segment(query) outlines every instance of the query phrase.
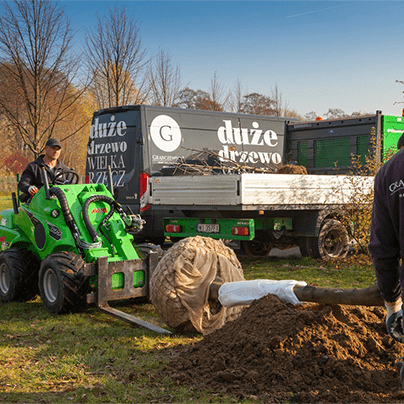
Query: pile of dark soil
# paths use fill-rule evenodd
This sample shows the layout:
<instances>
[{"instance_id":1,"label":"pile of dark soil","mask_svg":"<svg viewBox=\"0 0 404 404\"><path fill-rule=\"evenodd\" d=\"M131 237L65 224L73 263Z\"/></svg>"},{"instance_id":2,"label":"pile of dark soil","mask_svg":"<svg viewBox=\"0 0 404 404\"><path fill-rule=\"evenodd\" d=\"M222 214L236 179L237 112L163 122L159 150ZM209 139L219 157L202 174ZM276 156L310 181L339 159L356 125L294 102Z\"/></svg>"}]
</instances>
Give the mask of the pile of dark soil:
<instances>
[{"instance_id":1,"label":"pile of dark soil","mask_svg":"<svg viewBox=\"0 0 404 404\"><path fill-rule=\"evenodd\" d=\"M385 311L379 307L349 306L310 304L295 306L285 303L275 296L269 295L252 303L238 319L227 323L221 328L192 345L178 347L163 373L179 383L232 395L239 399L255 397L258 402L345 403L404 403L404 394L401 388L399 373L394 366L396 359L404 355L404 344L397 343L386 334L384 320Z\"/></svg>"}]
</instances>

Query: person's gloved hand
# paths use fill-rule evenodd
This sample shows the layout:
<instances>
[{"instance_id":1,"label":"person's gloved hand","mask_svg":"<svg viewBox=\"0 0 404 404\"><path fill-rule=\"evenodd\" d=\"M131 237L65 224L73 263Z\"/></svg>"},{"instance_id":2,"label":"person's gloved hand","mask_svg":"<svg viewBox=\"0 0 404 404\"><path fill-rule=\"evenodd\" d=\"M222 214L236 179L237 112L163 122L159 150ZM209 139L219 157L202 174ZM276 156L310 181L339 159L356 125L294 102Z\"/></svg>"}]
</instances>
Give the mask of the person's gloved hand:
<instances>
[{"instance_id":1,"label":"person's gloved hand","mask_svg":"<svg viewBox=\"0 0 404 404\"><path fill-rule=\"evenodd\" d=\"M388 334L396 341L404 343L403 322L402 303L401 298L399 301L391 303L385 303L387 311L386 320L386 325Z\"/></svg>"},{"instance_id":2,"label":"person's gloved hand","mask_svg":"<svg viewBox=\"0 0 404 404\"><path fill-rule=\"evenodd\" d=\"M33 185L28 188L28 192L31 196L35 195L38 191L38 188L35 186Z\"/></svg>"}]
</instances>

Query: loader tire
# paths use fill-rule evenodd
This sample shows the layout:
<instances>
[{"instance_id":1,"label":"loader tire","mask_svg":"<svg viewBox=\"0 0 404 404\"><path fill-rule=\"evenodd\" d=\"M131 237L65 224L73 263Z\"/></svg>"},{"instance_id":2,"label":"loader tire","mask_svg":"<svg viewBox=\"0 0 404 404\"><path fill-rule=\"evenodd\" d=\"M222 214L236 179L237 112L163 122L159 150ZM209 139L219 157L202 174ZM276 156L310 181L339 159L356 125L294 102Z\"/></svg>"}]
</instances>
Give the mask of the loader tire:
<instances>
[{"instance_id":1,"label":"loader tire","mask_svg":"<svg viewBox=\"0 0 404 404\"><path fill-rule=\"evenodd\" d=\"M347 256L349 248L349 239L345 229L341 222L335 219L325 219L322 225L318 237L307 237L306 244L307 242L307 250L310 256L314 258L320 258L326 261L345 258Z\"/></svg>"},{"instance_id":2,"label":"loader tire","mask_svg":"<svg viewBox=\"0 0 404 404\"><path fill-rule=\"evenodd\" d=\"M232 249L225 246L221 241L198 236L184 239L173 245L166 253L153 272L150 282L150 298L161 320L168 326L181 333L197 333L207 334L221 327L227 321L238 317L243 307L224 308L217 300L209 300L209 288L214 278L219 277L225 282L245 280L241 265Z\"/></svg>"},{"instance_id":3,"label":"loader tire","mask_svg":"<svg viewBox=\"0 0 404 404\"><path fill-rule=\"evenodd\" d=\"M42 261L39 276L39 288L42 301L48 311L55 314L72 312L76 312L87 308L86 296L90 291L90 287L89 278L83 275L85 261L80 256L72 252L60 252L51 254Z\"/></svg>"},{"instance_id":4,"label":"loader tire","mask_svg":"<svg viewBox=\"0 0 404 404\"><path fill-rule=\"evenodd\" d=\"M40 265L40 261L29 251L25 249L11 248L0 252L0 297L3 302L19 301L24 302L33 299L38 293L38 274Z\"/></svg>"}]
</instances>

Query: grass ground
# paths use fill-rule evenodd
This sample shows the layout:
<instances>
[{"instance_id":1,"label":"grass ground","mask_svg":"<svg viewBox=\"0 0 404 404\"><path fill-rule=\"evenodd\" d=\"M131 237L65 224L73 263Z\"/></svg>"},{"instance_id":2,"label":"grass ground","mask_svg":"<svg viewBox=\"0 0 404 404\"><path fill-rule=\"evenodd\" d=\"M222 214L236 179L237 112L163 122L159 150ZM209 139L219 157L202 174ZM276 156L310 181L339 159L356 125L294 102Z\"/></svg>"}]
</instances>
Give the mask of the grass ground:
<instances>
[{"instance_id":1,"label":"grass ground","mask_svg":"<svg viewBox=\"0 0 404 404\"><path fill-rule=\"evenodd\" d=\"M201 336L171 336L157 335L150 331L134 327L91 308L84 312L60 316L51 315L44 308L39 298L26 303L0 303L0 365L2 369L0 376L0 403L158 403L165 402L186 403L190 402L207 403L240 402L215 391L197 391L178 385L167 378L156 377L157 372L162 370L167 360L166 350L178 344L187 344L199 340ZM265 259L241 258L246 279L288 279L303 280L312 285L345 288L370 286L375 280L373 269L367 260L356 256L339 263L326 263L309 258L294 257L286 258L269 257ZM150 303L132 303L119 306L119 308L142 319L163 326ZM0 211L12 207L10 194L2 193L0 197ZM242 402L256 402L253 398Z\"/></svg>"},{"instance_id":2,"label":"grass ground","mask_svg":"<svg viewBox=\"0 0 404 404\"><path fill-rule=\"evenodd\" d=\"M166 402L185 403L192 402L205 403L240 402L215 391L197 391L181 386L166 378L157 377L156 372L162 369L167 360L166 349L179 344L187 344L199 340L201 336L171 336L158 335L146 330L137 328L99 312L94 308L81 313L57 316L48 313L38 298L28 303L0 303L0 365L3 370L0 376L0 402L9 403L156 403ZM323 286L350 287L369 287L375 280L371 266L367 264L358 265L350 262L333 264L306 258L278 258L270 257L262 260L244 258L242 262L246 278L289 279L304 280L308 283ZM152 305L148 303L133 303L119 306L124 311L150 322L163 326L157 317ZM251 399L242 402L255 402Z\"/></svg>"}]
</instances>

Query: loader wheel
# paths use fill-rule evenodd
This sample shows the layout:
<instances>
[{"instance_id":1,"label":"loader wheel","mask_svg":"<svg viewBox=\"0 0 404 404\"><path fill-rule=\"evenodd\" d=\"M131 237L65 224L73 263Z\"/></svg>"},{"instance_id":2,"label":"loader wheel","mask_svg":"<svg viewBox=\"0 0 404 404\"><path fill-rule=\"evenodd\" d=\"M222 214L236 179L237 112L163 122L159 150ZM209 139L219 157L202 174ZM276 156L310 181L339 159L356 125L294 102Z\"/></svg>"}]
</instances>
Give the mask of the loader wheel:
<instances>
[{"instance_id":1,"label":"loader wheel","mask_svg":"<svg viewBox=\"0 0 404 404\"><path fill-rule=\"evenodd\" d=\"M333 219L326 219L323 223L319 233L318 237L308 237L306 242L309 255L314 258L320 258L324 260L329 260L345 258L348 252L349 246L349 239L344 227L340 221Z\"/></svg>"},{"instance_id":2,"label":"loader wheel","mask_svg":"<svg viewBox=\"0 0 404 404\"><path fill-rule=\"evenodd\" d=\"M42 262L39 274L39 288L41 298L46 308L52 313L63 313L79 311L87 307L86 296L90 291L89 278L83 275L84 266L85 262L80 256L72 252L62 252L49 255Z\"/></svg>"},{"instance_id":3,"label":"loader wheel","mask_svg":"<svg viewBox=\"0 0 404 404\"><path fill-rule=\"evenodd\" d=\"M267 243L251 240L253 241L243 241L242 243L244 251L248 256L264 258L268 256L272 248L272 244L271 243Z\"/></svg>"},{"instance_id":4,"label":"loader wheel","mask_svg":"<svg viewBox=\"0 0 404 404\"><path fill-rule=\"evenodd\" d=\"M0 297L2 302L20 301L22 302L32 300L38 293L38 275L40 263L39 261L32 253L25 249L11 248L0 253Z\"/></svg>"},{"instance_id":5,"label":"loader wheel","mask_svg":"<svg viewBox=\"0 0 404 404\"><path fill-rule=\"evenodd\" d=\"M173 245L166 253L153 272L150 282L150 299L162 321L170 327L179 332L192 333L196 332L207 334L222 327L225 322L238 317L243 307L224 308L217 300L209 300L209 288L216 277L220 277L224 282L240 281L245 279L241 265L232 249L225 246L221 241L199 236L184 239Z\"/></svg>"}]
</instances>

